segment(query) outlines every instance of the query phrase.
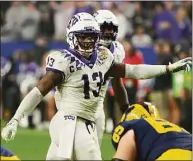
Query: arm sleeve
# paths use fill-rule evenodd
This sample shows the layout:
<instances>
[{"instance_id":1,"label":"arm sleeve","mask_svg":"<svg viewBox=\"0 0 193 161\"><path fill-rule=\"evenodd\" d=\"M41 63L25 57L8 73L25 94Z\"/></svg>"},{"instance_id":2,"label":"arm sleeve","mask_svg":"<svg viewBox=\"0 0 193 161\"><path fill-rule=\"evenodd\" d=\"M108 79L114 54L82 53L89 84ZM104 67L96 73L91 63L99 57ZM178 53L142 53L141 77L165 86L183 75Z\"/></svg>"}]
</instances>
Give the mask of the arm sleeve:
<instances>
[{"instance_id":1,"label":"arm sleeve","mask_svg":"<svg viewBox=\"0 0 193 161\"><path fill-rule=\"evenodd\" d=\"M147 79L157 76L164 74L167 72L167 66L165 65L143 65L145 64L139 65L133 65L125 64L125 77L128 78L143 79Z\"/></svg>"},{"instance_id":2,"label":"arm sleeve","mask_svg":"<svg viewBox=\"0 0 193 161\"><path fill-rule=\"evenodd\" d=\"M43 96L37 87L34 87L25 97L22 101L15 114L13 118L13 119L17 119L15 120L19 121L25 116L32 112L35 107L39 104L43 97Z\"/></svg>"}]
</instances>

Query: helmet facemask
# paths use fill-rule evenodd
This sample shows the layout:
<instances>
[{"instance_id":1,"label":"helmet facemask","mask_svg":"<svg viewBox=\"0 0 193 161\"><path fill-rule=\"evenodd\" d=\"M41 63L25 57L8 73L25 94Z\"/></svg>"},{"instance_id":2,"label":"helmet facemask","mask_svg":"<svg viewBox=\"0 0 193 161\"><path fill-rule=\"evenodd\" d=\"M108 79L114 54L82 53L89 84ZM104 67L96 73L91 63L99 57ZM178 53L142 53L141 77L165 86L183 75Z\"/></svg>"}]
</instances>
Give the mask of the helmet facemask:
<instances>
[{"instance_id":1,"label":"helmet facemask","mask_svg":"<svg viewBox=\"0 0 193 161\"><path fill-rule=\"evenodd\" d=\"M100 40L100 44L106 47L110 47L108 46L113 42L111 41L115 41L117 36L118 30L118 26L113 25L112 21L111 23L108 23L104 22L104 23L100 25L101 35Z\"/></svg>"},{"instance_id":2,"label":"helmet facemask","mask_svg":"<svg viewBox=\"0 0 193 161\"><path fill-rule=\"evenodd\" d=\"M74 32L73 40L73 44L75 48L74 49L78 51L80 54L86 58L90 58L89 57L96 48L97 44L97 43L99 40L99 33L93 32L76 32L75 34Z\"/></svg>"}]
</instances>

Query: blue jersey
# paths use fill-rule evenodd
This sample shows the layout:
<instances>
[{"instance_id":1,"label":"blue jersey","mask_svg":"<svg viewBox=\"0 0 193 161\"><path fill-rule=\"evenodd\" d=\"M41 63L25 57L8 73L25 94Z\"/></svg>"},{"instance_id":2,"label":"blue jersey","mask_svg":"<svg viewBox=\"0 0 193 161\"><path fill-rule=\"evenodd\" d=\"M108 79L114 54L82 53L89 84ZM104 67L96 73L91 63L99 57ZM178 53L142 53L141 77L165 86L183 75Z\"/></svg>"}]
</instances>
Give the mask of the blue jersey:
<instances>
[{"instance_id":1,"label":"blue jersey","mask_svg":"<svg viewBox=\"0 0 193 161\"><path fill-rule=\"evenodd\" d=\"M167 121L162 119L156 120L155 120L151 118L146 118L148 119L141 119L130 121L125 121L118 124L115 128L112 137L112 141L115 148L116 149L121 138L127 131L132 130L134 131L138 157L138 160L143 161L150 161L154 160L160 156L161 154L170 149L175 149L192 150L192 135L178 126Z\"/></svg>"},{"instance_id":2,"label":"blue jersey","mask_svg":"<svg viewBox=\"0 0 193 161\"><path fill-rule=\"evenodd\" d=\"M2 156L8 157L13 156L13 153L9 151L9 150L2 146L0 146L1 153L1 157Z\"/></svg>"}]
</instances>

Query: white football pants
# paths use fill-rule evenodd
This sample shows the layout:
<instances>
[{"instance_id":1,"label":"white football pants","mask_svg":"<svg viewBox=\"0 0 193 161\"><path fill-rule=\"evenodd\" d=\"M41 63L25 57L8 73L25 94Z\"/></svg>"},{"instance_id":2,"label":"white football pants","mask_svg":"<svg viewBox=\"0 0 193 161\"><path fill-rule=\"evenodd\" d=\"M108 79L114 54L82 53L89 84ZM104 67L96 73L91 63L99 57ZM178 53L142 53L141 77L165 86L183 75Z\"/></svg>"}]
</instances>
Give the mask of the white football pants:
<instances>
[{"instance_id":1,"label":"white football pants","mask_svg":"<svg viewBox=\"0 0 193 161\"><path fill-rule=\"evenodd\" d=\"M96 117L96 119L95 123L96 121L96 125L98 140L100 147L101 145L103 136L105 128L105 116L104 109L102 108L97 112Z\"/></svg>"},{"instance_id":2,"label":"white football pants","mask_svg":"<svg viewBox=\"0 0 193 161\"><path fill-rule=\"evenodd\" d=\"M51 140L51 144L48 151L47 155L46 160L74 160L72 159L79 160L102 160L101 155L97 134L96 128L94 123L90 123L90 121L87 121L83 119L78 118L75 122L70 118L74 117L74 116L66 114L62 111L58 111L52 119L50 123L50 127L49 129ZM72 152L70 152L71 150L71 146L72 148Z\"/></svg>"}]
</instances>

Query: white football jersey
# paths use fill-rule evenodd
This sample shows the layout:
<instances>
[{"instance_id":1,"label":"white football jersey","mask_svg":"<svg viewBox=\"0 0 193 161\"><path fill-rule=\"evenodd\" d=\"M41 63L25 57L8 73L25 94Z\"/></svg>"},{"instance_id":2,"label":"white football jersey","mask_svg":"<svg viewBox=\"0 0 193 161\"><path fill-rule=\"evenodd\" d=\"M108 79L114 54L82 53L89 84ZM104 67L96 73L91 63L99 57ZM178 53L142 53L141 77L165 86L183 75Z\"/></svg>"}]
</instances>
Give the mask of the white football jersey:
<instances>
[{"instance_id":1,"label":"white football jersey","mask_svg":"<svg viewBox=\"0 0 193 161\"><path fill-rule=\"evenodd\" d=\"M99 50L91 55L91 59L89 61L74 51L69 49L69 50L56 51L49 54L46 61L46 71L53 71L61 73L63 76L63 81L60 85L56 87L55 98L56 105L58 110L62 110L66 113L82 117L86 119L94 121L99 101L99 97L101 86L103 82L105 73L109 70L114 61L114 57L108 49L100 46Z\"/></svg>"},{"instance_id":2,"label":"white football jersey","mask_svg":"<svg viewBox=\"0 0 193 161\"><path fill-rule=\"evenodd\" d=\"M110 50L114 58L114 61L117 63L122 63L124 58L125 58L125 53L123 45L117 41L113 41L111 45ZM101 87L100 97L100 101L98 109L101 110L99 109L103 108L103 104L106 93L108 87L109 81L110 83L111 78L107 78L104 82L102 86Z\"/></svg>"},{"instance_id":3,"label":"white football jersey","mask_svg":"<svg viewBox=\"0 0 193 161\"><path fill-rule=\"evenodd\" d=\"M110 50L114 57L114 61L117 63L122 63L125 57L125 53L123 45L119 42L117 41L113 41L111 45Z\"/></svg>"}]
</instances>

